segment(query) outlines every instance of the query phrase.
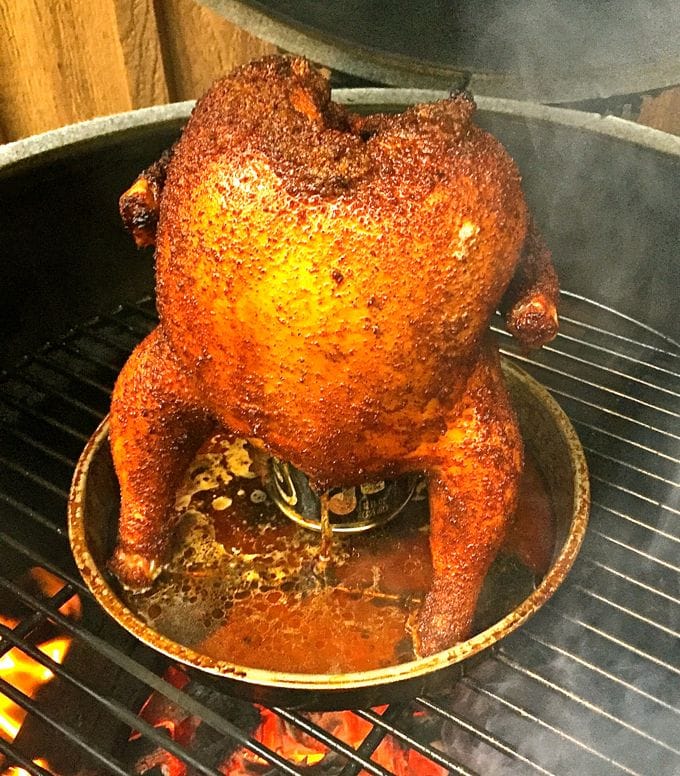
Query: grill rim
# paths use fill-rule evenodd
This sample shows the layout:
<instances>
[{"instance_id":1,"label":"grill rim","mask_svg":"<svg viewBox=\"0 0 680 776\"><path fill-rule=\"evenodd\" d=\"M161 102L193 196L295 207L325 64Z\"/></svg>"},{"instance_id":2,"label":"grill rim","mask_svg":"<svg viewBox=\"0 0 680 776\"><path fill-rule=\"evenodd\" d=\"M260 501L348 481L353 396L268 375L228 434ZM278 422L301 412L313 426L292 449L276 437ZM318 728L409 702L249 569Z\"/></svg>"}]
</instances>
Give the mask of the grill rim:
<instances>
[{"instance_id":1,"label":"grill rim","mask_svg":"<svg viewBox=\"0 0 680 776\"><path fill-rule=\"evenodd\" d=\"M17 169L40 165L50 158L76 151L81 143L105 141L113 136L123 136L137 129L182 123L187 120L196 103L194 99L117 113L86 120L0 145L0 177L14 173ZM680 137L615 116L506 98L475 95L475 101L480 111L510 115L514 117L540 121L567 128L580 129L637 145L663 154L680 156ZM450 95L448 90L377 87L334 89L331 98L348 107L355 105L370 106L401 106L444 99Z\"/></svg>"}]
</instances>

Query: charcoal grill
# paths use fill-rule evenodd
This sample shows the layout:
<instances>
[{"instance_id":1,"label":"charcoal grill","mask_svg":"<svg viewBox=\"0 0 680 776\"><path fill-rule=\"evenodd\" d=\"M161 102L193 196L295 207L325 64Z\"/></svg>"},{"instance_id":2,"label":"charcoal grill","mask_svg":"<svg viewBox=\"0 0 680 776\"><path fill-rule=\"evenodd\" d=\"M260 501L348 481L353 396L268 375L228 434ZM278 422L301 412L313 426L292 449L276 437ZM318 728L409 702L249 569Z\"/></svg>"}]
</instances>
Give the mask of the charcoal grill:
<instances>
[{"instance_id":1,"label":"charcoal grill","mask_svg":"<svg viewBox=\"0 0 680 776\"><path fill-rule=\"evenodd\" d=\"M323 741L334 754L337 774L390 773L370 759L382 739L390 736L451 773L672 774L680 770L679 718L680 630L678 491L680 455L680 324L677 316L680 140L611 118L482 98L480 120L504 142L523 170L528 199L553 250L563 282L562 330L556 341L534 356L519 352L496 324L503 352L549 388L571 418L586 448L593 489L592 525L570 576L549 604L439 695L390 705L386 711L356 710L371 730L356 750L324 731L301 712L277 707L271 710L291 726ZM200 717L216 736L259 753L272 773L304 774L309 771L255 740L233 711L239 700L208 703L209 694L173 686L166 678L167 660L142 646L98 610L73 567L66 532L66 499L73 466L86 440L108 408L109 390L129 351L155 324L150 257L133 253L117 222L115 200L128 182L176 136L190 106L180 104L92 122L1 148L0 191L5 254L1 289L6 371L0 383L0 595L24 610L16 628L0 627L0 655L16 645L53 669L56 677L34 700L0 678L0 691L28 711L27 723L13 744L0 741L0 753L33 775L50 773L31 759L44 755L60 774L131 774L122 749L132 727L152 746L164 747L200 774L220 774L206 752L191 752L137 717L140 705L155 690L188 713ZM52 621L75 640L64 667L55 666L34 646L43 623ZM339 93L341 100L390 107L440 96L432 93L364 90ZM48 568L66 584L52 599L25 590L17 581L24 567ZM58 613L59 606L76 594L83 600L83 617L77 622ZM427 726L410 724L419 712L427 712Z\"/></svg>"}]
</instances>

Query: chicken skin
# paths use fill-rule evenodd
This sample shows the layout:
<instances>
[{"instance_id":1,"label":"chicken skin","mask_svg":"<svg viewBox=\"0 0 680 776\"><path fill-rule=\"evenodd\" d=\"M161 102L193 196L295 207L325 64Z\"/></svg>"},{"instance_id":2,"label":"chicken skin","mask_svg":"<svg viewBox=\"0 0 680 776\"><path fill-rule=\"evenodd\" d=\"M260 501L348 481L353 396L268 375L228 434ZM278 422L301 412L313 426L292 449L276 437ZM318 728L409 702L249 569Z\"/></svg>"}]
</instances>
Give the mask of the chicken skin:
<instances>
[{"instance_id":1,"label":"chicken skin","mask_svg":"<svg viewBox=\"0 0 680 776\"><path fill-rule=\"evenodd\" d=\"M498 550L514 510L523 459L522 439L502 378L497 348L487 330L492 313L502 305L511 331L528 346L538 346L556 334L557 281L545 245L530 222L515 165L498 141L472 123L475 102L464 92L437 103L413 107L398 115L356 116L332 102L327 81L303 58L269 57L242 67L218 83L199 101L175 149L143 174L120 200L123 217L139 244L155 243L159 326L134 351L115 384L110 417L112 455L122 491L119 536L111 566L126 587L147 588L162 568L173 529L170 506L180 474L215 425L222 426L304 471L317 491L421 471L428 476L434 582L420 612L416 635L421 655L447 648L467 636L483 579Z\"/></svg>"}]
</instances>

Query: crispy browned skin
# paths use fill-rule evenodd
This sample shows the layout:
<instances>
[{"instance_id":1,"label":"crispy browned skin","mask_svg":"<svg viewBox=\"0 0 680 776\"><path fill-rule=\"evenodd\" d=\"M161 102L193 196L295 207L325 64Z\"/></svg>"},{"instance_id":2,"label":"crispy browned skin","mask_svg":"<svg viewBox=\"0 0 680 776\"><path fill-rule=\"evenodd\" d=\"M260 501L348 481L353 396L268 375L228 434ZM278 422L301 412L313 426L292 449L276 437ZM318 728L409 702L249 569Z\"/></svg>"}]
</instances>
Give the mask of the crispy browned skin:
<instances>
[{"instance_id":1,"label":"crispy browned skin","mask_svg":"<svg viewBox=\"0 0 680 776\"><path fill-rule=\"evenodd\" d=\"M190 462L197 448L207 437L214 423L209 413L196 400L194 382L185 378L181 366L168 346L160 326L152 332L134 352L126 364L112 396L109 431L113 456L123 498L118 543L112 568L129 587L145 588L157 574L173 527L166 518L167 507L171 502L182 472Z\"/></svg>"},{"instance_id":2,"label":"crispy browned skin","mask_svg":"<svg viewBox=\"0 0 680 776\"><path fill-rule=\"evenodd\" d=\"M550 252L534 224L530 223L524 246L516 272L502 300L502 306L508 330L527 348L538 348L555 338L559 327L557 309L559 286L557 275L552 264Z\"/></svg>"},{"instance_id":3,"label":"crispy browned skin","mask_svg":"<svg viewBox=\"0 0 680 776\"><path fill-rule=\"evenodd\" d=\"M147 247L155 244L156 232L160 207L161 194L164 186L169 162L173 152L167 149L160 158L141 173L129 189L124 192L119 201L119 209L122 220L126 228L132 235L138 247Z\"/></svg>"},{"instance_id":4,"label":"crispy browned skin","mask_svg":"<svg viewBox=\"0 0 680 776\"><path fill-rule=\"evenodd\" d=\"M516 166L498 142L471 122L475 104L464 94L394 116L357 117L330 102L328 83L301 58L271 57L240 69L216 84L198 104L169 163L156 237L158 329L140 345L118 378L112 406L111 440L122 495L119 542L112 564L125 585L147 586L161 567L172 528L168 523L170 493L211 418L237 434L256 439L270 451L305 471L319 489L419 470L429 473L434 584L421 612L418 630L421 653L432 653L466 637L482 580L500 545L514 507L522 459L522 443L500 373L496 349L486 333L490 319L512 277L523 250L527 261L534 244L527 238L527 214Z\"/></svg>"}]
</instances>

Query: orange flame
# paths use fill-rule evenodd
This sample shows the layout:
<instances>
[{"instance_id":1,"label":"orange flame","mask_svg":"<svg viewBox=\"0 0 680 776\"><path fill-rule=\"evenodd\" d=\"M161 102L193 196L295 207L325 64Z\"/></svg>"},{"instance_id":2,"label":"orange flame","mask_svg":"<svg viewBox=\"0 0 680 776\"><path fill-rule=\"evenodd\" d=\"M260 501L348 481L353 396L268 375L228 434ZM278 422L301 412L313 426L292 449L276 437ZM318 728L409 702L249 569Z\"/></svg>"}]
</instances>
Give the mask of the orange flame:
<instances>
[{"instance_id":1,"label":"orange flame","mask_svg":"<svg viewBox=\"0 0 680 776\"><path fill-rule=\"evenodd\" d=\"M3 776L30 776L29 772L22 768L16 767L14 766L3 772ZM47 761L41 758L38 758L33 761L37 766L47 769L48 765Z\"/></svg>"},{"instance_id":2,"label":"orange flame","mask_svg":"<svg viewBox=\"0 0 680 776\"><path fill-rule=\"evenodd\" d=\"M46 570L40 567L34 567L29 571L29 575L38 585L40 590L44 596L50 598L57 594L64 586L63 580ZM80 618L82 611L82 605L79 596L75 595L64 604L57 610L63 615L76 620Z\"/></svg>"},{"instance_id":3,"label":"orange flame","mask_svg":"<svg viewBox=\"0 0 680 776\"><path fill-rule=\"evenodd\" d=\"M25 654L18 648L13 648L0 657L0 677L27 696L33 698L41 687L55 676L51 670ZM11 743L15 739L28 713L0 692L0 738ZM41 568L33 568L29 573L30 578L37 584L44 596L52 597L65 585L61 579ZM67 637L56 637L38 645L38 649L58 664L62 664L71 644L71 639ZM58 610L69 617L78 618L81 613L81 604L78 596L74 596ZM2 772L4 776L29 776L24 768L12 767ZM17 627L18 620L0 616L0 623L9 628ZM39 758L33 762L48 770L48 763L44 760Z\"/></svg>"}]
</instances>

